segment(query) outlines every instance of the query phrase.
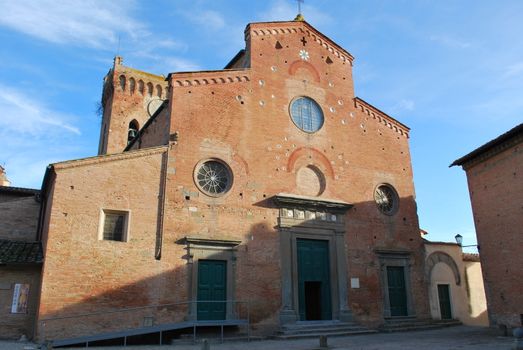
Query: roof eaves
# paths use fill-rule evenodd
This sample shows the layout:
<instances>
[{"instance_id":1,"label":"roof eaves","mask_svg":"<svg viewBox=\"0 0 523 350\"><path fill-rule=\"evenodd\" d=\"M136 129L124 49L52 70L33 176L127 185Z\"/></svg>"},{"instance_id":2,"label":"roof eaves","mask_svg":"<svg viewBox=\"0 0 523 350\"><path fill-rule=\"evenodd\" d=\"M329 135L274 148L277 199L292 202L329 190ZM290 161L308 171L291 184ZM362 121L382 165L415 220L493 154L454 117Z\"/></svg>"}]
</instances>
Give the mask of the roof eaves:
<instances>
[{"instance_id":1,"label":"roof eaves","mask_svg":"<svg viewBox=\"0 0 523 350\"><path fill-rule=\"evenodd\" d=\"M71 160L58 163L51 164L51 167L56 170L71 168L109 161L121 160L140 157L158 153L166 152L165 151L168 146L164 145L159 146L147 148L120 153L109 154L101 155L79 159Z\"/></svg>"},{"instance_id":2,"label":"roof eaves","mask_svg":"<svg viewBox=\"0 0 523 350\"><path fill-rule=\"evenodd\" d=\"M391 121L391 122L395 123L404 128L408 131L410 131L410 127L402 123L393 117L389 115L373 105L359 97L355 97L354 100L374 109L380 113L385 117Z\"/></svg>"},{"instance_id":3,"label":"roof eaves","mask_svg":"<svg viewBox=\"0 0 523 350\"><path fill-rule=\"evenodd\" d=\"M7 193L11 193L25 195L29 196L32 195L36 195L40 194L40 190L36 189L26 188L7 186L0 186L0 192Z\"/></svg>"},{"instance_id":4,"label":"roof eaves","mask_svg":"<svg viewBox=\"0 0 523 350\"><path fill-rule=\"evenodd\" d=\"M503 134L479 147L462 157L454 161L449 167L456 166L463 166L468 163L490 151L491 151L498 147L501 151L505 149L504 145L509 145L510 140L523 141L523 123L511 129ZM495 152L496 155L499 152Z\"/></svg>"}]
</instances>

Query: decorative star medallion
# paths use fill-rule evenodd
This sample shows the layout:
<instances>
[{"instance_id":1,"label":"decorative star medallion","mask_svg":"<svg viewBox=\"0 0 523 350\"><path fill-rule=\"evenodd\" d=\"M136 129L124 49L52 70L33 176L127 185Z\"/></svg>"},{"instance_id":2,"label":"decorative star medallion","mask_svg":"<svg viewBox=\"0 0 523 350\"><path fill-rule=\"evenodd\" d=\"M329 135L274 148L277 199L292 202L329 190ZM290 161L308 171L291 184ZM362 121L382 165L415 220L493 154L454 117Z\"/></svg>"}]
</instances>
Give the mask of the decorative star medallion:
<instances>
[{"instance_id":1,"label":"decorative star medallion","mask_svg":"<svg viewBox=\"0 0 523 350\"><path fill-rule=\"evenodd\" d=\"M303 50L300 50L299 55L302 60L307 61L308 61L309 57L309 53L305 50L301 49Z\"/></svg>"}]
</instances>

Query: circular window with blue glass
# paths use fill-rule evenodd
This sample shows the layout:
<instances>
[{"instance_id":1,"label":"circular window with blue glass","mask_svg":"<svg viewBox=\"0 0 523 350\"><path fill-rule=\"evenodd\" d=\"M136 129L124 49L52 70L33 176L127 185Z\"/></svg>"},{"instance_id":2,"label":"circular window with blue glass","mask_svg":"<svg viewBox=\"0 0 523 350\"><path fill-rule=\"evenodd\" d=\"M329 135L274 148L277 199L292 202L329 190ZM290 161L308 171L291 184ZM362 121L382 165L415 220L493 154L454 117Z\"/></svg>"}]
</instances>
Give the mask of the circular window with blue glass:
<instances>
[{"instance_id":1,"label":"circular window with blue glass","mask_svg":"<svg viewBox=\"0 0 523 350\"><path fill-rule=\"evenodd\" d=\"M297 127L303 131L309 133L313 133L317 131L322 127L324 122L324 118L323 113L320 106L312 99L308 97L296 97L291 103L290 108L290 112L292 120Z\"/></svg>"}]
</instances>

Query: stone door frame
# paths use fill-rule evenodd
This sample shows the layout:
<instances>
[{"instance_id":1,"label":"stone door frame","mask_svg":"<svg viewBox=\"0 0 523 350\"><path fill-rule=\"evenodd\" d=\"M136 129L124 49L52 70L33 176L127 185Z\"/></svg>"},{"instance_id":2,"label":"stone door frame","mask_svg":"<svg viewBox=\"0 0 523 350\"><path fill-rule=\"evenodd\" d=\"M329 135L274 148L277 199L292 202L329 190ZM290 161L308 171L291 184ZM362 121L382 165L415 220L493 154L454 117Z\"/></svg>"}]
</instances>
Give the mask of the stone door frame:
<instances>
[{"instance_id":1,"label":"stone door frame","mask_svg":"<svg viewBox=\"0 0 523 350\"><path fill-rule=\"evenodd\" d=\"M276 196L275 201L280 208L279 213L278 227L280 239L282 302L280 313L280 324L294 323L300 320L299 315L299 298L297 244L297 239L328 240L332 316L333 320L352 321L352 313L348 305L348 283L347 258L345 244L345 233L344 214L351 205L343 202L325 202L315 199L306 199L302 197L282 196Z\"/></svg>"},{"instance_id":2,"label":"stone door frame","mask_svg":"<svg viewBox=\"0 0 523 350\"><path fill-rule=\"evenodd\" d=\"M412 271L411 252L407 251L385 250L375 250L379 260L380 272L380 277L383 299L383 314L384 318L407 317L415 317L415 312L412 292L411 273ZM407 316L391 316L388 281L387 268L388 266L403 267L404 274L407 305Z\"/></svg>"},{"instance_id":3,"label":"stone door frame","mask_svg":"<svg viewBox=\"0 0 523 350\"><path fill-rule=\"evenodd\" d=\"M188 272L187 274L188 280L188 295L191 301L196 301L198 296L198 276L199 260L219 260L226 261L226 300L231 301L235 300L236 262L236 247L242 242L233 240L218 240L187 237L177 242L180 244L185 244L187 252L186 256ZM192 302L188 308L188 312L186 319L192 321L197 319L197 304ZM231 303L227 303L226 308L226 319L232 319L236 318L235 312L236 308Z\"/></svg>"}]
</instances>

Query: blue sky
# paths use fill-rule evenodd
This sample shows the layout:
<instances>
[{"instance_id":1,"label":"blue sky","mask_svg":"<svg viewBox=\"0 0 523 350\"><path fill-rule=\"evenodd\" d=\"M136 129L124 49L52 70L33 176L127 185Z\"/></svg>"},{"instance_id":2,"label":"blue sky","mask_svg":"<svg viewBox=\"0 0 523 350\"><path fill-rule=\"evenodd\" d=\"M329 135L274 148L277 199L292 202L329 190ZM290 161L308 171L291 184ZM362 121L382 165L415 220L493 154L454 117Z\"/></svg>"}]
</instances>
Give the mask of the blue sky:
<instances>
[{"instance_id":1,"label":"blue sky","mask_svg":"<svg viewBox=\"0 0 523 350\"><path fill-rule=\"evenodd\" d=\"M355 90L357 95L411 127L410 140L420 226L429 232L428 239L450 241L457 232L464 236L464 244L475 243L474 229L465 174L460 168L447 168L452 161L523 121L523 1L383 0L356 1L308 0L302 7L306 20L355 56L354 72ZM100 122L96 107L101 96L102 80L117 53L123 56L125 65L159 74L185 70L220 69L244 46L243 31L248 22L294 19L297 3L291 0L242 1L220 0L171 1L19 0L0 0L0 162L6 169L13 186L39 188L47 163L96 155Z\"/></svg>"}]
</instances>

